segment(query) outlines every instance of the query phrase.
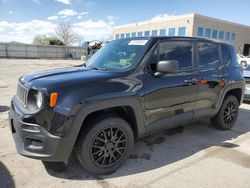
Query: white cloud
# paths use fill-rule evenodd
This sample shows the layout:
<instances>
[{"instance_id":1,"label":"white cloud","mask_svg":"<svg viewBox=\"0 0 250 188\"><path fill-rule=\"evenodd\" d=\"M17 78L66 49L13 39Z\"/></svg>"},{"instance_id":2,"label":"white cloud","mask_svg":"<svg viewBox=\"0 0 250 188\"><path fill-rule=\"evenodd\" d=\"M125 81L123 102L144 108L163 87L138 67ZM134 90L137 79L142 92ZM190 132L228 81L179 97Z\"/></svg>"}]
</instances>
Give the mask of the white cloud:
<instances>
[{"instance_id":1,"label":"white cloud","mask_svg":"<svg viewBox=\"0 0 250 188\"><path fill-rule=\"evenodd\" d=\"M147 21L151 21L153 22L157 21L155 22L159 21L171 19L176 17L176 12L175 12L171 14L160 14L155 16L149 20Z\"/></svg>"},{"instance_id":2,"label":"white cloud","mask_svg":"<svg viewBox=\"0 0 250 188\"><path fill-rule=\"evenodd\" d=\"M112 36L113 28L109 23L102 20L92 21L94 20L88 19L90 20L80 22L73 24L74 30L78 34L83 36L85 41L98 40L104 40L108 39Z\"/></svg>"},{"instance_id":3,"label":"white cloud","mask_svg":"<svg viewBox=\"0 0 250 188\"><path fill-rule=\"evenodd\" d=\"M77 15L78 14L75 10L71 9L64 9L58 12L58 16L59 15L62 17L60 18L64 18Z\"/></svg>"},{"instance_id":4,"label":"white cloud","mask_svg":"<svg viewBox=\"0 0 250 188\"><path fill-rule=\"evenodd\" d=\"M52 22L41 20L30 20L32 21L24 22L14 22L0 21L0 41L3 42L15 41L19 42L30 43L32 42L35 35L40 34L47 34L54 33L54 29L56 28L56 24L53 24Z\"/></svg>"},{"instance_id":5,"label":"white cloud","mask_svg":"<svg viewBox=\"0 0 250 188\"><path fill-rule=\"evenodd\" d=\"M54 1L59 2L65 4L71 4L71 0L56 0Z\"/></svg>"},{"instance_id":6,"label":"white cloud","mask_svg":"<svg viewBox=\"0 0 250 188\"><path fill-rule=\"evenodd\" d=\"M25 22L14 22L0 21L0 42L8 42L13 41L27 43L32 43L34 37L38 34L44 34L55 35L55 29L57 25L51 21L41 20L32 20ZM84 21L73 23L73 29L78 35L83 37L85 41L100 40L104 40L109 39L112 35L113 29L113 25L109 22L108 18L105 20L93 20L91 19ZM52 20L55 18L54 16Z\"/></svg>"},{"instance_id":7,"label":"white cloud","mask_svg":"<svg viewBox=\"0 0 250 188\"><path fill-rule=\"evenodd\" d=\"M14 13L13 11L8 11L8 15L9 13L10 15Z\"/></svg>"},{"instance_id":8,"label":"white cloud","mask_svg":"<svg viewBox=\"0 0 250 188\"><path fill-rule=\"evenodd\" d=\"M51 16L46 19L50 20L57 20L58 18L58 16Z\"/></svg>"}]
</instances>

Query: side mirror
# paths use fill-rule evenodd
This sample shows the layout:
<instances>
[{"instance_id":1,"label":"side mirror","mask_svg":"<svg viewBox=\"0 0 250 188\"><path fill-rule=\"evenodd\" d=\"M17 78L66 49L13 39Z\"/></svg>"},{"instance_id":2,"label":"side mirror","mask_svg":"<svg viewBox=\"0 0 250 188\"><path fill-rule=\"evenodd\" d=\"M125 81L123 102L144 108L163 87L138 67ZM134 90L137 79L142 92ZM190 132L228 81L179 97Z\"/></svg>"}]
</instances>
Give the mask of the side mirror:
<instances>
[{"instance_id":1,"label":"side mirror","mask_svg":"<svg viewBox=\"0 0 250 188\"><path fill-rule=\"evenodd\" d=\"M179 69L179 62L175 60L169 60L165 61L159 61L156 66L157 73L156 71L155 76L159 76L163 74L172 73L177 73Z\"/></svg>"}]
</instances>

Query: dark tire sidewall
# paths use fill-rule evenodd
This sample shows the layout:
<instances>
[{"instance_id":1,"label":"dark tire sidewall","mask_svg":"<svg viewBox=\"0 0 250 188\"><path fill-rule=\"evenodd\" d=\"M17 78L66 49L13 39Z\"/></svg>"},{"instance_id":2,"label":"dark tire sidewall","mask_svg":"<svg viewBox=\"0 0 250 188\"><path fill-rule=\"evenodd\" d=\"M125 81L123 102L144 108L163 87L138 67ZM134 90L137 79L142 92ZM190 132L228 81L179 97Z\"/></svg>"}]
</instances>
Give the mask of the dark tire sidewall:
<instances>
[{"instance_id":1,"label":"dark tire sidewall","mask_svg":"<svg viewBox=\"0 0 250 188\"><path fill-rule=\"evenodd\" d=\"M81 148L81 149L80 153L78 150L77 156L81 164L90 172L94 174L109 174L113 172L117 169L122 166L129 156L133 149L134 143L134 137L132 129L126 121L117 117L109 117L111 118L106 118L93 125L83 139L80 146L77 146ZM124 155L120 158L118 163L110 167L101 167L99 166L93 161L91 152L91 148L93 140L98 133L102 130L111 126L119 126L119 127L126 135L128 141L127 142L127 148Z\"/></svg>"},{"instance_id":2,"label":"dark tire sidewall","mask_svg":"<svg viewBox=\"0 0 250 188\"><path fill-rule=\"evenodd\" d=\"M215 119L219 122L217 122L217 128L224 130L228 130L232 128L236 121L238 116L239 107L239 103L237 98L234 96L231 95L229 96L224 100L222 105L218 114L218 118ZM236 116L232 123L229 125L225 124L224 119L224 113L226 106L230 101L232 101L236 103L237 105L237 109Z\"/></svg>"}]
</instances>

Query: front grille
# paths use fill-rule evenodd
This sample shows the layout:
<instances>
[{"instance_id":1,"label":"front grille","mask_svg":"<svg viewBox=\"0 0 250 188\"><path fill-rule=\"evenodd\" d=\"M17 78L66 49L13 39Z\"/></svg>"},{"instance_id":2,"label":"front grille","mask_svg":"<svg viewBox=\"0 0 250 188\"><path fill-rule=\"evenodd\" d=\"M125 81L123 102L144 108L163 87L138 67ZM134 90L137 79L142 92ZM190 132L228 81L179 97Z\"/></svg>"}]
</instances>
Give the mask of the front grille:
<instances>
[{"instance_id":1,"label":"front grille","mask_svg":"<svg viewBox=\"0 0 250 188\"><path fill-rule=\"evenodd\" d=\"M17 91L16 95L21 104L26 108L27 106L27 102L29 89L25 87L22 83L19 82L17 86Z\"/></svg>"}]
</instances>

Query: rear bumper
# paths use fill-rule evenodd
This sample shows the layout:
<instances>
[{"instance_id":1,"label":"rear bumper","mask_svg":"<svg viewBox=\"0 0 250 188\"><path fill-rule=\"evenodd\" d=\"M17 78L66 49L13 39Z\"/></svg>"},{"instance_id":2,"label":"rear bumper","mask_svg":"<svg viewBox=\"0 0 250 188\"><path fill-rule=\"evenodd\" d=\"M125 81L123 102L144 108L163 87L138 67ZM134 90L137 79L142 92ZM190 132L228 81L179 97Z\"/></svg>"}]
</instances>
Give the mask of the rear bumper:
<instances>
[{"instance_id":1,"label":"rear bumper","mask_svg":"<svg viewBox=\"0 0 250 188\"><path fill-rule=\"evenodd\" d=\"M67 162L68 159L71 152L67 147L67 137L61 137L53 135L46 130L43 126L36 124L25 122L21 117L17 115L12 104L9 113L9 118L12 135L16 146L17 152L22 155L28 157L45 161L62 161Z\"/></svg>"}]
</instances>

